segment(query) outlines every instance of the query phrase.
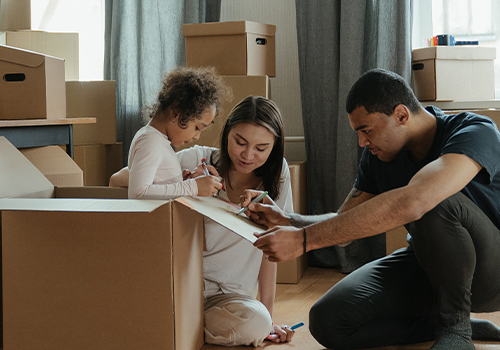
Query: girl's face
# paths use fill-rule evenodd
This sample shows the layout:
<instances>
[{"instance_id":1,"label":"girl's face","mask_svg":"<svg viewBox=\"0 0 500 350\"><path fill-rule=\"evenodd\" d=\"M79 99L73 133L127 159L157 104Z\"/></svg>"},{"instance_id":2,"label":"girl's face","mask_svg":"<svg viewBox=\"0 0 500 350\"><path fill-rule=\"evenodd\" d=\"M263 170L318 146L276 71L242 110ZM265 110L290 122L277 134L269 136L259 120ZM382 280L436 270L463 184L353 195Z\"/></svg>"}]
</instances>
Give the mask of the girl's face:
<instances>
[{"instance_id":1,"label":"girl's face","mask_svg":"<svg viewBox=\"0 0 500 350\"><path fill-rule=\"evenodd\" d=\"M168 121L166 127L167 135L171 143L174 147L178 147L191 142L198 140L200 136L202 130L211 124L215 116L216 110L215 104L205 110L200 116L202 118L198 119L198 118L188 122L185 128L181 128L178 123L178 116Z\"/></svg>"},{"instance_id":2,"label":"girl's face","mask_svg":"<svg viewBox=\"0 0 500 350\"><path fill-rule=\"evenodd\" d=\"M231 169L235 170L241 173L247 174L252 172L264 164L267 160L273 148L275 140L275 136L266 128L257 124L241 123L233 127L228 134L228 153L231 160Z\"/></svg>"}]
</instances>

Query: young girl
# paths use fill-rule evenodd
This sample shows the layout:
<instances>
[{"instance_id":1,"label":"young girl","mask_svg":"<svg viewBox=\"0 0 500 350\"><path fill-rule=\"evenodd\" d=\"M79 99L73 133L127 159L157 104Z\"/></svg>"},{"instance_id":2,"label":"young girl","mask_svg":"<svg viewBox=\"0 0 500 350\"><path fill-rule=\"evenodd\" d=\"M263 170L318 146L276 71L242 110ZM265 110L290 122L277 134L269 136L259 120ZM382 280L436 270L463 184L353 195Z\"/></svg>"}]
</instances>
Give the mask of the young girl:
<instances>
[{"instance_id":1,"label":"young girl","mask_svg":"<svg viewBox=\"0 0 500 350\"><path fill-rule=\"evenodd\" d=\"M206 343L231 346L244 345L258 346L271 332L277 336L276 342L290 341L294 332L285 326L273 325L272 320L276 281L276 264L271 262L257 249L251 243L209 219L205 217L206 250L204 254L205 339ZM267 190L271 198L286 212L293 212L290 177L288 166L284 157L284 141L282 116L274 102L261 97L249 96L240 102L232 111L222 132L220 152L217 148L197 146L177 152L177 156L182 167L190 169L197 167L190 176L195 177L201 175L203 170L198 166L203 158L208 159L210 171L221 175L224 180L225 190L218 191L220 197L238 205L245 189ZM122 169L120 183L126 182L126 175ZM255 298L260 291L260 301Z\"/></svg>"},{"instance_id":2,"label":"young girl","mask_svg":"<svg viewBox=\"0 0 500 350\"><path fill-rule=\"evenodd\" d=\"M131 144L128 162L129 174L128 193L129 198L168 199L188 195L209 196L217 192L221 187L220 179L214 176L202 176L184 181L180 164L172 147L177 147L198 139L202 130L211 124L228 92L227 88L218 74L213 69L201 68L196 69L188 68L177 68L170 72L165 78L156 103L152 106L144 108L144 114L150 118L148 124L139 130L134 137Z\"/></svg>"}]
</instances>

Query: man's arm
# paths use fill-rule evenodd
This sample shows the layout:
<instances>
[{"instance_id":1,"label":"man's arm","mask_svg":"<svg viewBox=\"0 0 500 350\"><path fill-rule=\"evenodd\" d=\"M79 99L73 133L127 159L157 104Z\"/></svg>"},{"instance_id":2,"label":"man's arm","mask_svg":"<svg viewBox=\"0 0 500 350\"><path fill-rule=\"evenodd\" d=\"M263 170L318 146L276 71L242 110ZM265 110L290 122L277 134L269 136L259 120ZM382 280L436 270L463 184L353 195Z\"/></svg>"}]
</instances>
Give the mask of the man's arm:
<instances>
[{"instance_id":1,"label":"man's arm","mask_svg":"<svg viewBox=\"0 0 500 350\"><path fill-rule=\"evenodd\" d=\"M307 227L307 251L375 235L401 225L417 220L445 199L458 192L466 186L477 174L481 169L481 165L465 155L459 154L446 154L428 164L418 172L406 186L386 192L364 201L354 207L346 206L340 214L327 220L311 225ZM302 230L279 227L275 227L260 237L254 244L270 256L270 261L282 261L297 257L302 254L303 236Z\"/></svg>"},{"instance_id":2,"label":"man's arm","mask_svg":"<svg viewBox=\"0 0 500 350\"><path fill-rule=\"evenodd\" d=\"M290 224L296 227L302 227L318 223L332 218L337 216L338 214L349 210L373 197L374 195L360 190L354 187L353 187L342 205L339 209L337 213L330 213L315 215L304 215L293 213L288 214L290 220Z\"/></svg>"}]
</instances>

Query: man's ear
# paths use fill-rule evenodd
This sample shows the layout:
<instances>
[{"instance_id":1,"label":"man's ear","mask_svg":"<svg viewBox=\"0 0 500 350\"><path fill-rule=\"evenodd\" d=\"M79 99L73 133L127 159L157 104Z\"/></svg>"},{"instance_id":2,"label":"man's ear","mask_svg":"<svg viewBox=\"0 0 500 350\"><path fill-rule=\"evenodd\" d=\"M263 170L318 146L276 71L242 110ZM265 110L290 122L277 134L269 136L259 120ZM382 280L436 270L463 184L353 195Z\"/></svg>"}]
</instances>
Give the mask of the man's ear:
<instances>
[{"instance_id":1,"label":"man's ear","mask_svg":"<svg viewBox=\"0 0 500 350\"><path fill-rule=\"evenodd\" d=\"M405 125L408 121L410 116L410 112L408 108L403 104L400 104L396 106L394 110L393 115L401 125Z\"/></svg>"}]
</instances>

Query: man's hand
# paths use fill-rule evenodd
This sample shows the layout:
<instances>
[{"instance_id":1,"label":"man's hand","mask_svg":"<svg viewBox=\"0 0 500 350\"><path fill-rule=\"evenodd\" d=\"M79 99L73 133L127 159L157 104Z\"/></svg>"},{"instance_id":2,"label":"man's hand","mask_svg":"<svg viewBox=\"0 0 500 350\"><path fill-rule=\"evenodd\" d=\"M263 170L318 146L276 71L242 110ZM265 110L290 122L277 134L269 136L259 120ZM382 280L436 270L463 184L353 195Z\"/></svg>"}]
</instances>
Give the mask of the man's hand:
<instances>
[{"instance_id":1,"label":"man's hand","mask_svg":"<svg viewBox=\"0 0 500 350\"><path fill-rule=\"evenodd\" d=\"M254 203L250 204L248 210L244 213L253 221L268 228L270 228L279 225L290 225L290 219L274 202L269 196L265 196L261 203ZM249 204L252 199L258 196L263 191L250 190L246 190L242 196L241 206L243 207Z\"/></svg>"},{"instance_id":2,"label":"man's hand","mask_svg":"<svg viewBox=\"0 0 500 350\"><path fill-rule=\"evenodd\" d=\"M284 227L282 226L277 226L269 230L260 234L254 234L258 238L256 242L254 242L254 246L262 250L264 254L269 255L269 261L278 262L289 260L300 256L304 253L303 242L304 244L303 228L297 228L289 226Z\"/></svg>"}]
</instances>

